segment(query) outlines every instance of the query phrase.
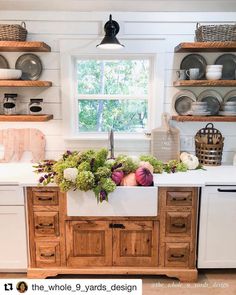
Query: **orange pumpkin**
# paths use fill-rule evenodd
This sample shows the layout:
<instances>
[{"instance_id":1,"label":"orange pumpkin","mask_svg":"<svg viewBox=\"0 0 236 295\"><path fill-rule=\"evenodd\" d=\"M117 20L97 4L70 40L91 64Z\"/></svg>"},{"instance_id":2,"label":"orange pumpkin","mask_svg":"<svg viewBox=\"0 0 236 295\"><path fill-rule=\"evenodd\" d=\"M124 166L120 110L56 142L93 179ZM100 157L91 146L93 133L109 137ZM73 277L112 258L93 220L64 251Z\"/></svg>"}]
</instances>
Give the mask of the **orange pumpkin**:
<instances>
[{"instance_id":1,"label":"orange pumpkin","mask_svg":"<svg viewBox=\"0 0 236 295\"><path fill-rule=\"evenodd\" d=\"M123 178L121 182L121 186L137 186L138 184L136 180L135 173L131 173L129 174Z\"/></svg>"}]
</instances>

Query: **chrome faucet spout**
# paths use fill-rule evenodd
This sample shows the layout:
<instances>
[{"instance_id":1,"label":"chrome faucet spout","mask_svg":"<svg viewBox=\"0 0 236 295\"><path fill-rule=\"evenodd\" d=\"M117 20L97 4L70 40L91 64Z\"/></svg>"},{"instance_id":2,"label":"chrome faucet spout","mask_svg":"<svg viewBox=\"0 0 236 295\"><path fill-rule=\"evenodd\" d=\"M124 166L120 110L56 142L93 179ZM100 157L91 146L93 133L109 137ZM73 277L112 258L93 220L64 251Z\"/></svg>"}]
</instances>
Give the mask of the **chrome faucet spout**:
<instances>
[{"instance_id":1,"label":"chrome faucet spout","mask_svg":"<svg viewBox=\"0 0 236 295\"><path fill-rule=\"evenodd\" d=\"M110 158L113 159L114 159L114 133L113 129L111 129L108 136L109 136L109 141L110 149L109 147L110 154Z\"/></svg>"}]
</instances>

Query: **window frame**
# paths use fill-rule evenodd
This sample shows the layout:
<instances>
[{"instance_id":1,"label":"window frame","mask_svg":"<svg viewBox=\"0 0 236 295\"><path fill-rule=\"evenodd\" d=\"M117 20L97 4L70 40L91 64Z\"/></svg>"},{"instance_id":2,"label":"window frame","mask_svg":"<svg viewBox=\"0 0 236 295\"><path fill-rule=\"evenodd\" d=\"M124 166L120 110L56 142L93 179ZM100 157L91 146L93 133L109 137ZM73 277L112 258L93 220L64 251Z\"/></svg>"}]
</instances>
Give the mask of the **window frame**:
<instances>
[{"instance_id":1,"label":"window frame","mask_svg":"<svg viewBox=\"0 0 236 295\"><path fill-rule=\"evenodd\" d=\"M151 58L153 61L153 72L150 73L151 77L151 86L150 93L151 99L148 105L149 118L150 122L149 126L150 130L160 125L161 121L161 115L164 109L164 69L165 47L165 40L148 39L127 39L123 41L127 46L121 51L106 50L105 52L95 47L98 42L98 39L74 39L70 40L60 40L61 82L62 110L63 132L65 140L70 141L89 141L93 140L96 141L107 139L107 133L80 132L84 134L76 134L75 129L76 124L72 122L78 122L78 116L76 117L76 96L73 77L76 66L75 59L79 57L93 58L96 57L114 57L115 60L118 56L123 59L127 56L138 56ZM134 140L149 140L149 138L144 134L131 133L123 134L116 133L116 139L127 141Z\"/></svg>"}]
</instances>

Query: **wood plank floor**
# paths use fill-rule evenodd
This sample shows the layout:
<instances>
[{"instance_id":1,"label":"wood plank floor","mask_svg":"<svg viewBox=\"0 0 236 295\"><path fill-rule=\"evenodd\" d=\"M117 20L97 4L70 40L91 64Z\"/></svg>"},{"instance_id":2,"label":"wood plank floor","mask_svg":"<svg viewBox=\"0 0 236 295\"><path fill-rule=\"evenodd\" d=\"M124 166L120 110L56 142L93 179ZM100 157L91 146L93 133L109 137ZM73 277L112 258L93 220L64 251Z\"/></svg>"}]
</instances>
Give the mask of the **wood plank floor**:
<instances>
[{"instance_id":1,"label":"wood plank floor","mask_svg":"<svg viewBox=\"0 0 236 295\"><path fill-rule=\"evenodd\" d=\"M199 278L197 283L181 283L176 279L171 279L164 276L147 276L141 277L143 280L143 295L185 295L236 295L236 269L232 270L205 270L199 272ZM7 278L26 278L26 273L0 273L0 279ZM83 276L73 275L65 276L62 275L55 277L59 279L66 278L68 279L71 278L75 279L76 278L111 278L111 276ZM138 276L132 276L124 277L121 278L141 278ZM113 276L113 278L120 278L117 276Z\"/></svg>"}]
</instances>

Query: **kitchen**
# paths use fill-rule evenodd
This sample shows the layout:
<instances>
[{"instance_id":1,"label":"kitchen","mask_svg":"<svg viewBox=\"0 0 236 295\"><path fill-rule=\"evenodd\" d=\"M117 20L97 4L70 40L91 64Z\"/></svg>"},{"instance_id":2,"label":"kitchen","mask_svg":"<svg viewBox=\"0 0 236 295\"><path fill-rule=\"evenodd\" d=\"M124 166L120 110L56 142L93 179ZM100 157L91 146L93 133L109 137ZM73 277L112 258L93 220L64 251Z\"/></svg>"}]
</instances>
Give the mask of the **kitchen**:
<instances>
[{"instance_id":1,"label":"kitchen","mask_svg":"<svg viewBox=\"0 0 236 295\"><path fill-rule=\"evenodd\" d=\"M25 115L28 110L28 105L31 98L43 98L43 109L48 116L53 115L53 119L43 122L17 122L1 121L1 129L23 129L34 128L41 131L45 137L45 159L57 159L67 150L78 150L97 149L108 146L107 139L107 133L96 135L92 133L86 135L76 134L70 124L77 121L76 114L73 110L73 95L70 83L73 79L73 73L71 69L71 60L78 55L82 61L86 56L111 55L121 58L125 56L146 57L152 66L152 79L150 83L152 89L151 98L142 93L144 99L150 99L148 126L149 131L161 125L161 114L165 112L176 115L172 106L174 97L183 89L173 86L173 82L177 80L176 71L180 69L181 62L190 52L174 53L174 47L183 42L193 42L197 23L208 24L216 24L221 23L234 24L236 10L234 1L214 1L214 8L212 1L178 1L168 1L168 8L160 1L148 1L149 7L140 1L125 1L98 1L91 13L91 6L83 1L63 1L59 4L31 1L8 3L1 1L1 24L19 24L24 20L28 32L27 41L36 41L43 42L52 48L49 52L32 52L40 57L43 66L43 70L39 80L52 82L52 87L1 87L0 92L2 100L5 93L18 93L19 111ZM220 131L225 139L223 151L222 166L216 167L207 167L207 171L201 170L165 175L155 175L154 180L159 186L168 187L202 187L206 185L229 186L235 185L234 176L233 158L236 151L235 122L214 122L214 127ZM33 174L30 165L31 153L24 152L20 163L1 164L1 183L5 185L20 183L22 187L29 186L37 186L38 176ZM122 136L115 131L115 155L123 153L136 156L150 153L150 138L139 133L132 135ZM172 121L172 125L180 130L180 142L182 151L195 153L194 137L198 130L205 127L209 121L201 122L184 122ZM117 52L106 51L96 48L104 36L103 27L108 20L110 13L115 21L119 23L120 29L117 38L125 47ZM7 50L1 52L13 70L18 58L27 52L11 52ZM196 52L204 57L208 65L213 65L216 59L225 52L216 51L214 52ZM223 97L233 90L235 86L213 88ZM4 203L2 207L15 206L24 208L24 196L20 196L14 204ZM198 96L207 88L201 87L183 87ZM232 258L231 262L235 261L235 252L232 248L229 252ZM226 256L227 264L222 266L231 269L230 260ZM230 202L235 193L230 192L228 197ZM202 211L200 218L206 218L206 212ZM233 270L228 276L232 276L235 281L235 274ZM83 99L88 99L89 95L85 93ZM234 206L227 202L226 208ZM236 242L231 234L231 243ZM223 204L219 203L217 208L222 208ZM222 277L228 272L221 271ZM219 211L219 221L222 217ZM203 268L212 267L204 265ZM234 49L231 54L236 54ZM233 220L228 226L232 226ZM9 248L7 243L5 249Z\"/></svg>"}]
</instances>

